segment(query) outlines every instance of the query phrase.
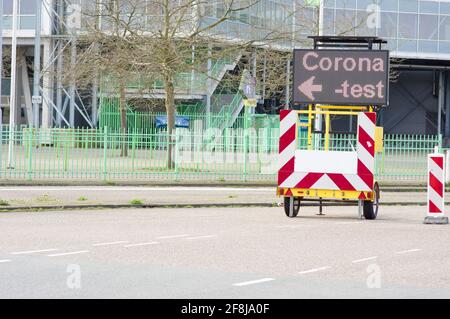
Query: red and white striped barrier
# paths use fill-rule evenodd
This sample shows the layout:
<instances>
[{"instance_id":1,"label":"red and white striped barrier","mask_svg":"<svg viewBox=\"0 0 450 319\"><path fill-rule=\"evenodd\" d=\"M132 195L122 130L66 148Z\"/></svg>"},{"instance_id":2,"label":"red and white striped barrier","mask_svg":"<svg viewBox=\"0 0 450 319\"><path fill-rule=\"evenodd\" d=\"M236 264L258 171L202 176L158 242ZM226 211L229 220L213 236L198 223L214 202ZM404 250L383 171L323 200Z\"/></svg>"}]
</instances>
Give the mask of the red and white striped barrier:
<instances>
[{"instance_id":1,"label":"red and white striped barrier","mask_svg":"<svg viewBox=\"0 0 450 319\"><path fill-rule=\"evenodd\" d=\"M358 116L358 141L357 150L352 162L352 154L343 154L346 152L336 152L332 157L330 152L297 151L297 125L298 113L291 110L284 110L280 112L280 126L279 163L278 186L281 188L289 188L335 190L355 191L368 192L373 191L374 181L375 130L376 124L376 113L371 112L361 113ZM337 158L341 153L343 157L341 160ZM296 154L297 152L298 158L296 163Z\"/></svg>"},{"instance_id":2,"label":"red and white striped barrier","mask_svg":"<svg viewBox=\"0 0 450 319\"><path fill-rule=\"evenodd\" d=\"M436 153L434 154L429 154L428 157L428 197L427 195L428 205L427 203L428 211L424 223L429 224L448 224L448 217L445 216L445 205L444 201L445 191L445 184L444 155Z\"/></svg>"}]
</instances>

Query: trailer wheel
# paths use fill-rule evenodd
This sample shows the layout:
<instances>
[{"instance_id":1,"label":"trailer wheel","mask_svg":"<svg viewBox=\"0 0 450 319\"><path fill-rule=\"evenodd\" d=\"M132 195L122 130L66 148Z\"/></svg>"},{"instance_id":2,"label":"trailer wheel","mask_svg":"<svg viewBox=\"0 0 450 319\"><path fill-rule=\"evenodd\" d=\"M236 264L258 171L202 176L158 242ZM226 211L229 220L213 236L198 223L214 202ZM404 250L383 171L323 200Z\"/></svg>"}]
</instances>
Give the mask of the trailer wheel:
<instances>
[{"instance_id":1,"label":"trailer wheel","mask_svg":"<svg viewBox=\"0 0 450 319\"><path fill-rule=\"evenodd\" d=\"M363 211L365 219L370 220L374 220L377 218L379 206L380 192L378 183L375 183L374 188L374 201L365 201L364 204Z\"/></svg>"},{"instance_id":2,"label":"trailer wheel","mask_svg":"<svg viewBox=\"0 0 450 319\"><path fill-rule=\"evenodd\" d=\"M299 212L301 199L300 198L300 197L284 197L284 209L286 216L290 218L296 218ZM291 199L293 202L293 216L290 216L290 205Z\"/></svg>"}]
</instances>

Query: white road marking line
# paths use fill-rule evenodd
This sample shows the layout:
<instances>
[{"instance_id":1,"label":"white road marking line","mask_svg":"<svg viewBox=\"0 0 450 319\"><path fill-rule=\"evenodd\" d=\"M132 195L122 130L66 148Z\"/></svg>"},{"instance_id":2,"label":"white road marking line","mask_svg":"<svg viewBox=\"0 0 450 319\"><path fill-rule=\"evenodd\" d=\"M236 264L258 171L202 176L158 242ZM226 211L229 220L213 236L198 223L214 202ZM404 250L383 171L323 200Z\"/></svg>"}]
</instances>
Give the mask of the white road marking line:
<instances>
[{"instance_id":1,"label":"white road marking line","mask_svg":"<svg viewBox=\"0 0 450 319\"><path fill-rule=\"evenodd\" d=\"M304 271L300 272L297 273L301 275L306 274L313 273L326 270L331 269L331 267L327 266L325 267L317 268Z\"/></svg>"},{"instance_id":2,"label":"white road marking line","mask_svg":"<svg viewBox=\"0 0 450 319\"><path fill-rule=\"evenodd\" d=\"M159 242L146 242L148 243L143 243L133 244L122 246L126 248L134 247L143 246L152 245L159 244Z\"/></svg>"},{"instance_id":3,"label":"white road marking line","mask_svg":"<svg viewBox=\"0 0 450 319\"><path fill-rule=\"evenodd\" d=\"M49 257L56 257L72 255L79 254L87 253L90 251L74 251L76 252L72 252L56 254L46 255Z\"/></svg>"},{"instance_id":4,"label":"white road marking line","mask_svg":"<svg viewBox=\"0 0 450 319\"><path fill-rule=\"evenodd\" d=\"M233 284L233 286L235 286L239 287L251 285L256 284L263 283L276 280L273 278L264 278L262 279L256 280L244 282L238 283Z\"/></svg>"},{"instance_id":5,"label":"white road marking line","mask_svg":"<svg viewBox=\"0 0 450 319\"><path fill-rule=\"evenodd\" d=\"M158 239L172 239L181 238L189 236L188 234L185 234L181 235L177 235L169 236L165 236L155 237Z\"/></svg>"},{"instance_id":6,"label":"white road marking line","mask_svg":"<svg viewBox=\"0 0 450 319\"><path fill-rule=\"evenodd\" d=\"M11 260L0 260L0 263L4 263L13 262Z\"/></svg>"},{"instance_id":7,"label":"white road marking line","mask_svg":"<svg viewBox=\"0 0 450 319\"><path fill-rule=\"evenodd\" d=\"M10 253L13 255L17 255L32 254L46 252L58 251L60 249L45 249L41 250L27 251L14 252Z\"/></svg>"},{"instance_id":8,"label":"white road marking line","mask_svg":"<svg viewBox=\"0 0 450 319\"><path fill-rule=\"evenodd\" d=\"M186 238L186 240L189 240L204 239L217 237L217 235L206 235L208 236L204 236L190 237Z\"/></svg>"},{"instance_id":9,"label":"white road marking line","mask_svg":"<svg viewBox=\"0 0 450 319\"><path fill-rule=\"evenodd\" d=\"M411 250L407 250L396 252L396 254L404 254L408 253L421 251L423 249L409 249Z\"/></svg>"},{"instance_id":10,"label":"white road marking line","mask_svg":"<svg viewBox=\"0 0 450 319\"><path fill-rule=\"evenodd\" d=\"M352 263L359 263L367 261L374 260L378 258L377 256L372 256L374 257L370 257L357 260L353 260Z\"/></svg>"},{"instance_id":11,"label":"white road marking line","mask_svg":"<svg viewBox=\"0 0 450 319\"><path fill-rule=\"evenodd\" d=\"M101 243L93 244L93 246L106 246L110 245L123 244L128 243L128 241L117 241L113 242L109 242Z\"/></svg>"}]
</instances>

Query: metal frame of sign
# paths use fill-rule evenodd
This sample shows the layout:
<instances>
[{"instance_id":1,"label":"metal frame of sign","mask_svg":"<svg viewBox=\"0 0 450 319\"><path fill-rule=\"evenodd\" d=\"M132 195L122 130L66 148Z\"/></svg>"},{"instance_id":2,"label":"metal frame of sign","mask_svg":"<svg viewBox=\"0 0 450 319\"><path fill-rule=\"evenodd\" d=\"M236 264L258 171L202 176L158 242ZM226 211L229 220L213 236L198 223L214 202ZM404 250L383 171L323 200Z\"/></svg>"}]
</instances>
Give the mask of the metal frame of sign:
<instances>
[{"instance_id":1,"label":"metal frame of sign","mask_svg":"<svg viewBox=\"0 0 450 319\"><path fill-rule=\"evenodd\" d=\"M318 104L341 105L350 105L355 106L353 105L364 106L389 106L390 90L389 80L390 70L390 50L378 50L344 49L293 49L293 81L294 83L296 69L295 56L297 51L325 51L340 52L344 51L355 52L383 52L387 54L387 61L386 84L386 104L382 105L370 103L351 102L339 104L335 102L326 101L314 102L298 102L294 100L296 88L293 82L292 89L292 97L294 105L303 104L310 104L314 105Z\"/></svg>"}]
</instances>

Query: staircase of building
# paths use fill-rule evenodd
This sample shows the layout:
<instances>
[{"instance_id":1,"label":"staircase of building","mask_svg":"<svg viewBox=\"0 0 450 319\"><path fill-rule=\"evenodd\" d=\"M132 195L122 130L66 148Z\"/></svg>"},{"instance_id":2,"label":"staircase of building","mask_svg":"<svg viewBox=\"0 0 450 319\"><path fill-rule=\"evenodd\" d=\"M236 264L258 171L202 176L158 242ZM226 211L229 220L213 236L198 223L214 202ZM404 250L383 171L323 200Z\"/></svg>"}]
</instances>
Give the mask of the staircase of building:
<instances>
[{"instance_id":1,"label":"staircase of building","mask_svg":"<svg viewBox=\"0 0 450 319\"><path fill-rule=\"evenodd\" d=\"M175 99L194 100L201 100L207 95L212 95L227 72L235 69L242 56L243 55L239 54L235 57L223 57L215 61L211 67L210 76L209 76L203 72L194 71L190 72L180 72L175 77ZM142 96L143 89L146 89L144 82L140 78L135 81L127 84L127 95L131 97L137 95ZM155 80L153 86L148 95L152 98L164 99L165 95L164 82L161 80ZM113 89L114 85L112 81L106 81L104 87L105 91Z\"/></svg>"}]
</instances>

